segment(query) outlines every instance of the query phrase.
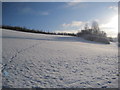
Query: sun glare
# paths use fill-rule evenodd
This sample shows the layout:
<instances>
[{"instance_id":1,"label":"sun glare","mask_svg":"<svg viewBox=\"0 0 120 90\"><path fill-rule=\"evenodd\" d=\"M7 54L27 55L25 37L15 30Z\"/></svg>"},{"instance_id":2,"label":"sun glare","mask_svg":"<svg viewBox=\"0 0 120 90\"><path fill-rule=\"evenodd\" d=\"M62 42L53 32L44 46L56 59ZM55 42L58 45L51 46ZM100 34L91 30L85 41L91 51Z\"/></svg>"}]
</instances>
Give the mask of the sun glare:
<instances>
[{"instance_id":1,"label":"sun glare","mask_svg":"<svg viewBox=\"0 0 120 90\"><path fill-rule=\"evenodd\" d=\"M118 15L116 15L111 18L110 19L108 23L100 25L102 26L100 27L103 27L107 29L105 30L108 34L108 36L116 37L118 33Z\"/></svg>"},{"instance_id":2,"label":"sun glare","mask_svg":"<svg viewBox=\"0 0 120 90\"><path fill-rule=\"evenodd\" d=\"M118 32L118 16L117 15L113 17L112 18L110 21L110 23L108 23L108 26L112 28L113 28L114 33L115 32Z\"/></svg>"}]
</instances>

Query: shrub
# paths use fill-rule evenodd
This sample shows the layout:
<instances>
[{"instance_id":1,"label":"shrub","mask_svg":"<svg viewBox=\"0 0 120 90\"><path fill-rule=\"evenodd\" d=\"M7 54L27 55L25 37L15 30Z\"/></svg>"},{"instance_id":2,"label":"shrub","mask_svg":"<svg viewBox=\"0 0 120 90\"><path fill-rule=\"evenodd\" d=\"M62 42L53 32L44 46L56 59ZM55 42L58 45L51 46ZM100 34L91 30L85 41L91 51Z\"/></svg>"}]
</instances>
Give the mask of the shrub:
<instances>
[{"instance_id":1,"label":"shrub","mask_svg":"<svg viewBox=\"0 0 120 90\"><path fill-rule=\"evenodd\" d=\"M86 23L85 26L84 30L81 30L81 32L78 32L77 35L79 37L83 37L83 38L88 40L102 43L109 44L110 44L110 42L108 38L107 37L106 33L104 31L100 31L100 29L98 24L95 20L92 24L92 26L90 29Z\"/></svg>"},{"instance_id":2,"label":"shrub","mask_svg":"<svg viewBox=\"0 0 120 90\"><path fill-rule=\"evenodd\" d=\"M82 36L82 37L87 40L92 41L98 42L106 44L110 44L110 42L108 38L106 37L102 37L95 35L90 35L89 34Z\"/></svg>"}]
</instances>

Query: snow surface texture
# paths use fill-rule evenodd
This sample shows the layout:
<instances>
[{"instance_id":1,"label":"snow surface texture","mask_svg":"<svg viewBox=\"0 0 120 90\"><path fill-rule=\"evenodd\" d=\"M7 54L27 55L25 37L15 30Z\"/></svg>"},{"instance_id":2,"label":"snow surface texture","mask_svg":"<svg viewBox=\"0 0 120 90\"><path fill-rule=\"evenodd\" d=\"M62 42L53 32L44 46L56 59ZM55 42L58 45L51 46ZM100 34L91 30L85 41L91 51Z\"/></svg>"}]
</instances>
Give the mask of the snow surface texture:
<instances>
[{"instance_id":1,"label":"snow surface texture","mask_svg":"<svg viewBox=\"0 0 120 90\"><path fill-rule=\"evenodd\" d=\"M3 64L2 71L3 75L2 79L3 85L4 87L25 88L32 88L30 87L37 88L88 88L117 88L118 86L118 50L117 45L116 43L106 44L92 43L94 42L84 40L84 39L77 37L55 35L53 35L35 34L31 33L20 32L8 30L2 30L3 34L3 38L2 47L3 50L2 55Z\"/></svg>"}]
</instances>

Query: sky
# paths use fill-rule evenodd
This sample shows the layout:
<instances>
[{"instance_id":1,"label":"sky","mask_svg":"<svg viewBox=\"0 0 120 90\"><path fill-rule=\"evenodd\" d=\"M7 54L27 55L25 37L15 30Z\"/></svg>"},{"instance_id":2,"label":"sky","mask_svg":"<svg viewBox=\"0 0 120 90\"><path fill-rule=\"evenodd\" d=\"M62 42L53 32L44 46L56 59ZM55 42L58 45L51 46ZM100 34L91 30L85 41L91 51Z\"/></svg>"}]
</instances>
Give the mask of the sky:
<instances>
[{"instance_id":1,"label":"sky","mask_svg":"<svg viewBox=\"0 0 120 90\"><path fill-rule=\"evenodd\" d=\"M53 32L63 32L76 33L81 30L84 29L84 26L87 22L89 25L90 28L92 22L95 21L97 21L101 30L106 32L108 36L115 37L117 36L118 30L118 3L116 2L3 2L2 5L2 23L3 25L20 26L32 29L36 29L41 30Z\"/></svg>"}]
</instances>

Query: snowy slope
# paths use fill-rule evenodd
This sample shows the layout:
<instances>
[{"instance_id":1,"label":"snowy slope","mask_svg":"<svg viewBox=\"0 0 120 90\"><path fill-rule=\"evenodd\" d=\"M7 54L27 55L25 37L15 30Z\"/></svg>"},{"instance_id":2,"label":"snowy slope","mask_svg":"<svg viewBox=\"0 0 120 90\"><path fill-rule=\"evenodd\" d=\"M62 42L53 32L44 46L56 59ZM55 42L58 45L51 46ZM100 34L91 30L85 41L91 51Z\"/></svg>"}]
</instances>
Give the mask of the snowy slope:
<instances>
[{"instance_id":1,"label":"snowy slope","mask_svg":"<svg viewBox=\"0 0 120 90\"><path fill-rule=\"evenodd\" d=\"M3 65L2 69L3 73L3 86L5 87L28 88L32 87L49 88L71 88L69 87L76 88L102 88L100 87L107 88L117 88L118 86L118 54L118 49L116 43L111 43L110 45L95 43L76 37L67 36L53 35L36 34L6 30L2 30L3 34L3 45L2 49L3 49L2 55Z\"/></svg>"}]
</instances>

